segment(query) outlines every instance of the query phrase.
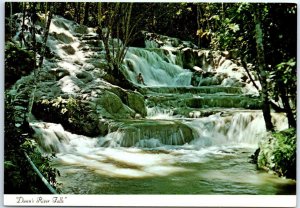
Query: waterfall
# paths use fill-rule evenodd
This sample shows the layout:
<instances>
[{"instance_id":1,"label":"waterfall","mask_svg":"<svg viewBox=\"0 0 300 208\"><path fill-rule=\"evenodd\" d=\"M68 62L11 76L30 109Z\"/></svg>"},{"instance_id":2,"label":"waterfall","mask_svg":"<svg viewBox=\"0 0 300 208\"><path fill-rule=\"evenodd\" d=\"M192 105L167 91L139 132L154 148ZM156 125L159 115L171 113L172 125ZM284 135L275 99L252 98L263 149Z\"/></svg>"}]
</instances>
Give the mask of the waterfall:
<instances>
[{"instance_id":1,"label":"waterfall","mask_svg":"<svg viewBox=\"0 0 300 208\"><path fill-rule=\"evenodd\" d=\"M222 117L220 113L207 117L183 120L182 122L178 121L164 120L151 120L135 122L130 121L124 124L116 131L110 133L102 137L91 138L80 135L73 134L64 130L60 124L47 123L43 122L34 122L30 124L35 132L35 138L42 150L49 153L54 152L58 153L63 152L75 151L88 152L90 148L103 147L113 147L111 148L127 147L153 148L172 145L184 147L185 144L189 144L193 149L197 149L212 146L222 146L246 144L256 146L260 140L266 133L265 125L263 116L261 112L237 112L229 116ZM273 122L279 131L287 128L287 120L285 116L281 114L273 113ZM159 115L161 111L156 111Z\"/></svg>"},{"instance_id":2,"label":"waterfall","mask_svg":"<svg viewBox=\"0 0 300 208\"><path fill-rule=\"evenodd\" d=\"M221 113L202 118L195 119L190 122L187 122L187 125L193 127L197 134L195 139L191 142L193 146L197 147L197 148L201 147L214 146L238 145L243 144L257 146L258 142L264 137L266 133L265 123L262 112L257 111L255 112L239 112L235 113L231 116L221 117ZM287 124L287 120L285 116L281 114L274 113L272 116L273 117L273 121L276 125L277 130L282 130L288 128Z\"/></svg>"},{"instance_id":3,"label":"waterfall","mask_svg":"<svg viewBox=\"0 0 300 208\"><path fill-rule=\"evenodd\" d=\"M193 145L201 147L217 145L227 145L244 143L251 144L257 144L259 140L265 133L265 128L264 121L260 113L255 114L251 113L238 113L229 117L222 117L218 114L203 118L196 119L189 123L196 129L197 133L197 139L193 140Z\"/></svg>"},{"instance_id":4,"label":"waterfall","mask_svg":"<svg viewBox=\"0 0 300 208\"><path fill-rule=\"evenodd\" d=\"M163 120L146 120L148 121L131 122L133 121L126 122L125 120L123 127L118 128L118 131L112 132L103 137L99 137L99 142L100 146L109 147L150 147L152 148L160 146L169 145L183 145L190 142L193 138L193 132L191 128L179 121Z\"/></svg>"},{"instance_id":5,"label":"waterfall","mask_svg":"<svg viewBox=\"0 0 300 208\"><path fill-rule=\"evenodd\" d=\"M140 48L134 48L130 47L128 51L124 60L124 64L125 72L130 80L138 85L136 77L140 73L141 73L147 86L189 86L191 82L192 72L183 68L179 66L174 63L175 59L172 55L171 57L169 51L167 55L159 54L154 51L149 50Z\"/></svg>"},{"instance_id":6,"label":"waterfall","mask_svg":"<svg viewBox=\"0 0 300 208\"><path fill-rule=\"evenodd\" d=\"M34 137L39 146L42 151L49 153L54 152L54 153L59 152L65 151L65 147L62 143L67 143L71 140L70 139L67 132L64 131L63 127L59 124L48 123L42 122L32 122L30 125L34 131L35 132Z\"/></svg>"},{"instance_id":7,"label":"waterfall","mask_svg":"<svg viewBox=\"0 0 300 208\"><path fill-rule=\"evenodd\" d=\"M172 119L174 118L173 113L174 112L170 109L163 109L156 106L154 107L147 107L147 118L152 119L158 119L156 120L165 119Z\"/></svg>"}]
</instances>

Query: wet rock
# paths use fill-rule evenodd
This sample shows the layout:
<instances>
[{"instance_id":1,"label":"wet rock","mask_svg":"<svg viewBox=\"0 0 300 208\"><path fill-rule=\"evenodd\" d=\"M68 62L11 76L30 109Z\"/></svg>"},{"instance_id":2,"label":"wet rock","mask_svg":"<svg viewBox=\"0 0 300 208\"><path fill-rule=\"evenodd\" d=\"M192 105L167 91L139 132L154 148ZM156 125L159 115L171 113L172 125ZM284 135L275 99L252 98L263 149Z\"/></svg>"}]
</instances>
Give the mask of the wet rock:
<instances>
[{"instance_id":1,"label":"wet rock","mask_svg":"<svg viewBox=\"0 0 300 208\"><path fill-rule=\"evenodd\" d=\"M196 65L195 63L195 59L193 50L190 48L184 48L180 51L182 51L183 67L183 68L192 69L194 69L192 68Z\"/></svg>"},{"instance_id":2,"label":"wet rock","mask_svg":"<svg viewBox=\"0 0 300 208\"><path fill-rule=\"evenodd\" d=\"M137 113L137 115L136 113L134 118L137 119L141 119L143 117L141 115Z\"/></svg>"},{"instance_id":3,"label":"wet rock","mask_svg":"<svg viewBox=\"0 0 300 208\"><path fill-rule=\"evenodd\" d=\"M127 94L127 100L128 104L127 104L130 108L134 110L143 117L144 117L148 114L147 113L146 109L143 95L140 94L136 92L132 92L128 91Z\"/></svg>"},{"instance_id":4,"label":"wet rock","mask_svg":"<svg viewBox=\"0 0 300 208\"><path fill-rule=\"evenodd\" d=\"M83 25L77 25L74 30L74 32L82 34L86 34L88 31L88 27L87 27Z\"/></svg>"},{"instance_id":5,"label":"wet rock","mask_svg":"<svg viewBox=\"0 0 300 208\"><path fill-rule=\"evenodd\" d=\"M52 35L55 39L62 41L64 43L68 44L72 42L73 42L73 38L64 33L59 33L53 32Z\"/></svg>"},{"instance_id":6,"label":"wet rock","mask_svg":"<svg viewBox=\"0 0 300 208\"><path fill-rule=\"evenodd\" d=\"M92 81L93 79L92 75L89 73L85 71L83 71L77 74L76 75L77 78L86 83Z\"/></svg>"},{"instance_id":7,"label":"wet rock","mask_svg":"<svg viewBox=\"0 0 300 208\"><path fill-rule=\"evenodd\" d=\"M76 51L75 50L71 45L65 45L63 46L62 47L62 48L66 53L70 55L74 55Z\"/></svg>"},{"instance_id":8,"label":"wet rock","mask_svg":"<svg viewBox=\"0 0 300 208\"><path fill-rule=\"evenodd\" d=\"M200 74L204 73L203 72L203 69L197 66L194 66L192 69L196 72Z\"/></svg>"},{"instance_id":9,"label":"wet rock","mask_svg":"<svg viewBox=\"0 0 300 208\"><path fill-rule=\"evenodd\" d=\"M57 19L53 19L51 23L58 27L62 28L66 30L69 30L68 26L62 21L61 21Z\"/></svg>"},{"instance_id":10,"label":"wet rock","mask_svg":"<svg viewBox=\"0 0 300 208\"><path fill-rule=\"evenodd\" d=\"M59 69L54 69L50 71L52 75L53 74L56 78L56 80L58 80L66 76L70 75L70 72L68 70L61 68L57 68Z\"/></svg>"},{"instance_id":11,"label":"wet rock","mask_svg":"<svg viewBox=\"0 0 300 208\"><path fill-rule=\"evenodd\" d=\"M160 120L162 121L146 120L124 120L120 125L119 131L123 133L123 139L119 141L119 145L125 147L129 147L134 146L141 142L144 142L150 139L157 138L161 144L174 145L182 145L188 143L194 139L193 134L193 130L186 125L178 121L166 121ZM115 140L111 142L116 142Z\"/></svg>"},{"instance_id":12,"label":"wet rock","mask_svg":"<svg viewBox=\"0 0 300 208\"><path fill-rule=\"evenodd\" d=\"M108 117L113 118L113 117L118 118L126 118L133 117L134 115L134 111L130 109L130 108L123 104L122 100L115 94L111 92L107 91L103 91L105 92L96 100L97 107L99 110L103 109L107 112L103 112L107 118Z\"/></svg>"},{"instance_id":13,"label":"wet rock","mask_svg":"<svg viewBox=\"0 0 300 208\"><path fill-rule=\"evenodd\" d=\"M227 60L228 59L230 58L230 54L229 51L224 51L221 53L223 57L224 56Z\"/></svg>"}]
</instances>

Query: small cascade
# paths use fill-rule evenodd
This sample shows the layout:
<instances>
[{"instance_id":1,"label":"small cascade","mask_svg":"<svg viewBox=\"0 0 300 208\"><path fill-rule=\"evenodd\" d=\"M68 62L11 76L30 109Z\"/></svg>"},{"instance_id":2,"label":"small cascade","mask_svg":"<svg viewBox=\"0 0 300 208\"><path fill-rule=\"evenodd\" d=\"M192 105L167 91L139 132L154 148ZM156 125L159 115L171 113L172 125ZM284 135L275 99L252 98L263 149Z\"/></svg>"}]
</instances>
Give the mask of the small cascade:
<instances>
[{"instance_id":1,"label":"small cascade","mask_svg":"<svg viewBox=\"0 0 300 208\"><path fill-rule=\"evenodd\" d=\"M179 66L175 64L166 56L146 49L136 48L129 48L124 61L125 72L130 80L138 85L136 77L140 72L143 77L144 81L147 86L189 86L191 82L192 74L189 70L184 69Z\"/></svg>"},{"instance_id":2,"label":"small cascade","mask_svg":"<svg viewBox=\"0 0 300 208\"><path fill-rule=\"evenodd\" d=\"M190 142L194 137L192 129L186 125L178 121L162 120L148 120L144 121L139 121L135 122L131 121L125 122L118 130L118 131L107 134L106 136L99 139L100 146L109 147L132 147L136 146L141 147L154 147L166 145L183 145Z\"/></svg>"},{"instance_id":3,"label":"small cascade","mask_svg":"<svg viewBox=\"0 0 300 208\"><path fill-rule=\"evenodd\" d=\"M174 118L173 113L174 113L173 110L169 109L163 109L156 106L157 107L151 107L153 108L148 107L147 110L147 118L150 119L163 120L161 119L165 120L169 119L170 120Z\"/></svg>"},{"instance_id":4,"label":"small cascade","mask_svg":"<svg viewBox=\"0 0 300 208\"><path fill-rule=\"evenodd\" d=\"M212 115L208 117L199 118L187 123L186 124L193 128L197 133L197 139L193 140L192 144L197 147L217 146L238 145L244 144L256 146L260 140L265 136L266 130L263 115L261 112L257 111L258 112L237 112L230 116L222 117L220 113ZM279 114L273 114L273 122L275 123L278 130L282 130L287 128L287 119L283 115Z\"/></svg>"},{"instance_id":5,"label":"small cascade","mask_svg":"<svg viewBox=\"0 0 300 208\"><path fill-rule=\"evenodd\" d=\"M265 131L265 127L263 119L261 114L243 113L237 113L232 116L226 117L221 117L220 114L207 117L203 118L196 119L188 124L194 127L197 132L198 138L193 141L193 145L198 147L221 146L248 144L257 145L260 138L264 135Z\"/></svg>"},{"instance_id":6,"label":"small cascade","mask_svg":"<svg viewBox=\"0 0 300 208\"><path fill-rule=\"evenodd\" d=\"M65 147L62 143L69 143L70 141L70 137L67 132L64 131L63 127L59 124L50 123L42 122L32 122L30 125L34 131L35 132L34 137L36 141L41 149L43 151L47 153L52 153L52 152L56 153L65 151Z\"/></svg>"}]
</instances>

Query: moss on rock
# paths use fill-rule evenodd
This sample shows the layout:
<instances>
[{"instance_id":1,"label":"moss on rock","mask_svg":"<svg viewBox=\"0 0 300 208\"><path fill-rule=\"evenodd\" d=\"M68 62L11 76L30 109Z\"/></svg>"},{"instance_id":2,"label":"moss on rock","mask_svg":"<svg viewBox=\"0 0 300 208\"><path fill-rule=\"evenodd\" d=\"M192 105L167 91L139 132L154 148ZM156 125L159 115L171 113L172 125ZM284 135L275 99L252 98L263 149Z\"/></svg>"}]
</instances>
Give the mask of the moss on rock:
<instances>
[{"instance_id":1,"label":"moss on rock","mask_svg":"<svg viewBox=\"0 0 300 208\"><path fill-rule=\"evenodd\" d=\"M147 115L147 111L146 109L143 95L134 92L128 91L127 96L127 104L130 108L134 110L138 113L143 117L145 117Z\"/></svg>"}]
</instances>

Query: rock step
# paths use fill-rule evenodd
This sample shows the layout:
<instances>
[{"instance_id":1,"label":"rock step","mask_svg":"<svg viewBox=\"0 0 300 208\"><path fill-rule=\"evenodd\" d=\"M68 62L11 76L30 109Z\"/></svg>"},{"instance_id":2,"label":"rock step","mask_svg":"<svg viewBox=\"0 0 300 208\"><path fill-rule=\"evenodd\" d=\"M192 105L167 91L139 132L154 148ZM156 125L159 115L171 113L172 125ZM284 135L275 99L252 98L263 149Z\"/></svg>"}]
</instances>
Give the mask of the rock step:
<instances>
[{"instance_id":1,"label":"rock step","mask_svg":"<svg viewBox=\"0 0 300 208\"><path fill-rule=\"evenodd\" d=\"M257 109L261 109L261 100L257 97L251 97L243 95L218 95L210 94L197 96L185 94L183 95L177 95L161 96L157 95L153 96L150 95L147 99L147 102L150 107L158 106L172 108L184 107L195 108L208 108L213 107L234 108Z\"/></svg>"},{"instance_id":2,"label":"rock step","mask_svg":"<svg viewBox=\"0 0 300 208\"><path fill-rule=\"evenodd\" d=\"M173 87L167 87L161 86L163 87L146 87L142 88L145 94L153 92L158 93L180 93L178 94L187 93L198 94L203 93L208 94L221 93L238 94L242 94L242 88L238 87L234 87L216 86L207 86L195 87L191 86Z\"/></svg>"},{"instance_id":3,"label":"rock step","mask_svg":"<svg viewBox=\"0 0 300 208\"><path fill-rule=\"evenodd\" d=\"M97 35L84 35L79 38L81 40L99 40L99 36Z\"/></svg>"},{"instance_id":4,"label":"rock step","mask_svg":"<svg viewBox=\"0 0 300 208\"><path fill-rule=\"evenodd\" d=\"M119 130L114 132L107 135L99 141L101 146L115 146L130 147L134 146L149 147L156 147L162 144L169 145L182 145L188 143L194 139L193 130L188 126L180 121L170 120L152 120L148 119L134 120L125 120L119 121L113 125Z\"/></svg>"},{"instance_id":5,"label":"rock step","mask_svg":"<svg viewBox=\"0 0 300 208\"><path fill-rule=\"evenodd\" d=\"M222 117L231 116L235 113L238 112L261 112L261 110L240 108L222 108L218 107L202 108L194 109L196 108L181 107L183 108L178 108L172 109L172 113L169 114L171 114L180 118L180 117L184 117L180 119L189 120L197 118L206 117L217 114L221 115Z\"/></svg>"},{"instance_id":6,"label":"rock step","mask_svg":"<svg viewBox=\"0 0 300 208\"><path fill-rule=\"evenodd\" d=\"M82 40L81 43L86 44L88 44L96 47L100 46L102 42L99 40Z\"/></svg>"}]
</instances>

